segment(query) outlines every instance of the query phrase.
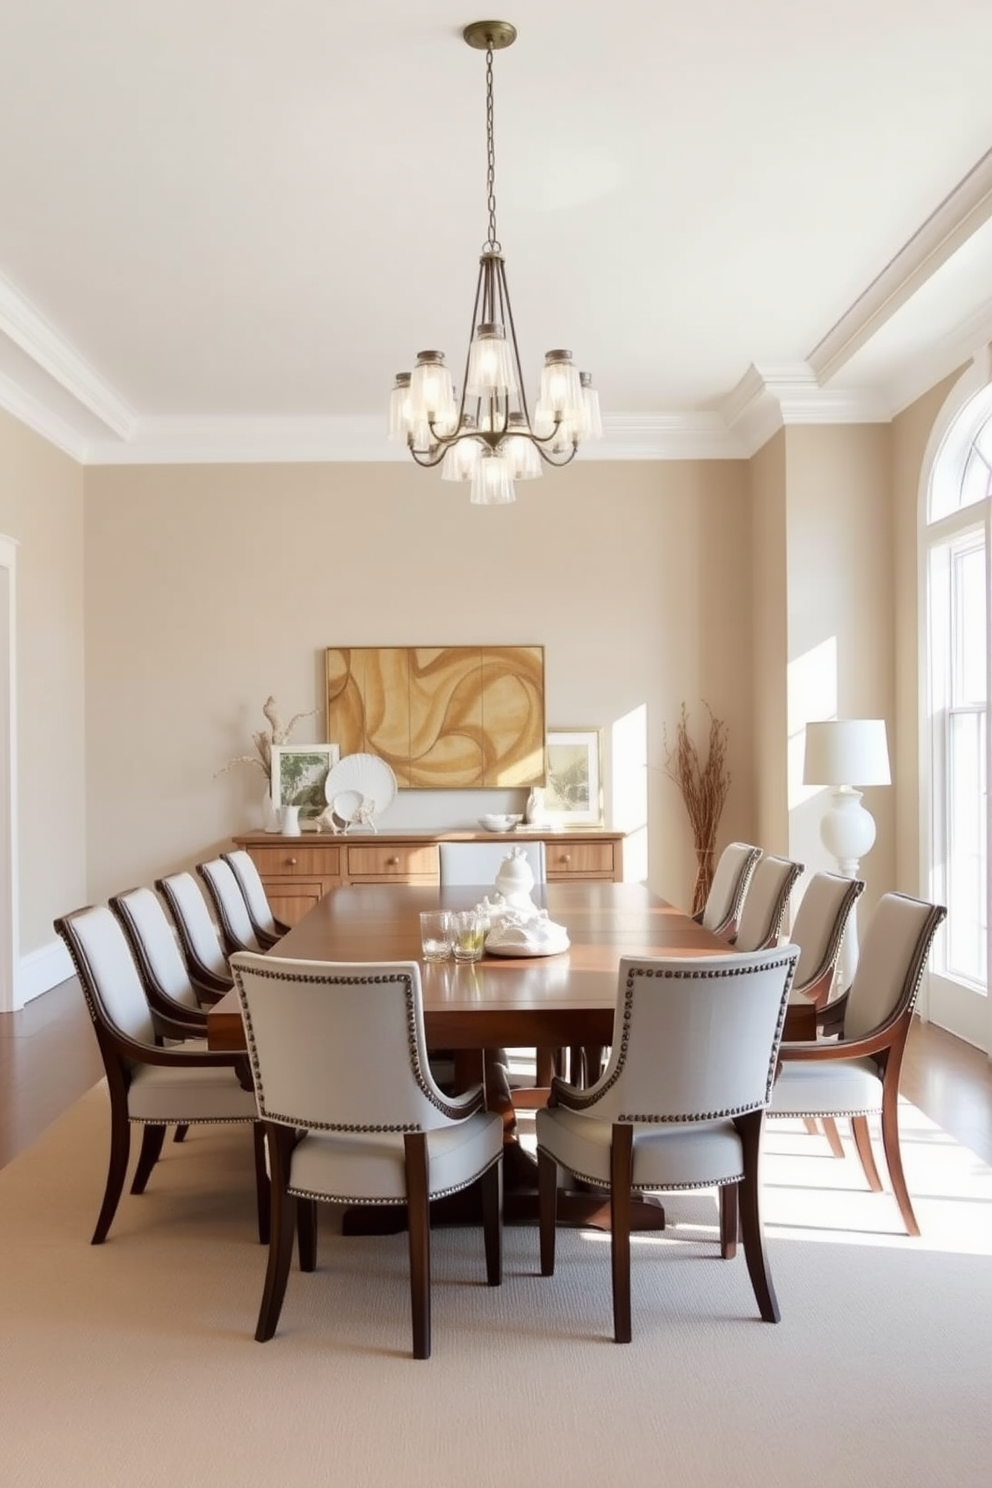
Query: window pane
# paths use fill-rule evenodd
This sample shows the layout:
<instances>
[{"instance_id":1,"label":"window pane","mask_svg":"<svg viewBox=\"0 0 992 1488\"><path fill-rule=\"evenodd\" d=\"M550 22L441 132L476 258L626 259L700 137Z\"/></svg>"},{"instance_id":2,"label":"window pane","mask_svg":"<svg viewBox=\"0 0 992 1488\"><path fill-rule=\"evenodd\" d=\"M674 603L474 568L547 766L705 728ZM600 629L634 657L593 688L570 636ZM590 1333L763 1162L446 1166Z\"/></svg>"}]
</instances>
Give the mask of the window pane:
<instances>
[{"instance_id":1,"label":"window pane","mask_svg":"<svg viewBox=\"0 0 992 1488\"><path fill-rule=\"evenodd\" d=\"M958 507L963 508L988 498L990 491L990 470L988 464L974 447L967 458L961 483Z\"/></svg>"},{"instance_id":2,"label":"window pane","mask_svg":"<svg viewBox=\"0 0 992 1488\"><path fill-rule=\"evenodd\" d=\"M986 622L985 556L983 546L976 546L970 538L968 544L953 552L951 581L953 595L954 655L951 698L952 706L980 704L986 702Z\"/></svg>"},{"instance_id":3,"label":"window pane","mask_svg":"<svg viewBox=\"0 0 992 1488\"><path fill-rule=\"evenodd\" d=\"M946 949L948 973L984 985L986 977L986 842L985 711L951 713L948 718L947 823L947 887L948 909Z\"/></svg>"}]
</instances>

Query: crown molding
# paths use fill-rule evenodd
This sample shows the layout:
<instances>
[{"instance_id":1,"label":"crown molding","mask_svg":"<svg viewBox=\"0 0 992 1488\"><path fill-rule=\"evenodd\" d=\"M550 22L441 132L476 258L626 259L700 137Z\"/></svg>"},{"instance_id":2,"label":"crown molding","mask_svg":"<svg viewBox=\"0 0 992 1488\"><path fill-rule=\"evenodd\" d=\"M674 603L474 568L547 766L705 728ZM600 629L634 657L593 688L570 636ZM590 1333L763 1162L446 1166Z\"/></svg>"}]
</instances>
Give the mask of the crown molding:
<instances>
[{"instance_id":1,"label":"crown molding","mask_svg":"<svg viewBox=\"0 0 992 1488\"><path fill-rule=\"evenodd\" d=\"M10 282L0 275L0 330L81 405L120 438L129 438L135 422L134 415L117 394L73 348L47 323Z\"/></svg>"},{"instance_id":2,"label":"crown molding","mask_svg":"<svg viewBox=\"0 0 992 1488\"><path fill-rule=\"evenodd\" d=\"M873 423L890 421L892 413L889 395L877 389L824 389L807 363L791 365L751 365L721 406L721 416L728 429L737 435L746 458L752 456L781 428L791 425Z\"/></svg>"},{"instance_id":3,"label":"crown molding","mask_svg":"<svg viewBox=\"0 0 992 1488\"><path fill-rule=\"evenodd\" d=\"M61 449L79 463L85 463L86 447L82 434L68 424L37 398L26 392L15 382L0 370L0 407L52 444Z\"/></svg>"},{"instance_id":4,"label":"crown molding","mask_svg":"<svg viewBox=\"0 0 992 1488\"><path fill-rule=\"evenodd\" d=\"M988 299L972 314L903 368L890 385L888 391L894 416L948 376L974 362L983 360L992 378L992 362L989 357L992 340L992 299Z\"/></svg>"},{"instance_id":5,"label":"crown molding","mask_svg":"<svg viewBox=\"0 0 992 1488\"><path fill-rule=\"evenodd\" d=\"M406 448L387 440L382 418L359 416L348 418L232 418L210 419L138 418L128 440L99 440L86 442L81 458L86 465L153 464L383 462L410 463ZM746 454L739 439L716 412L605 415L603 441L584 446L579 458L606 461L647 460L738 459Z\"/></svg>"},{"instance_id":6,"label":"crown molding","mask_svg":"<svg viewBox=\"0 0 992 1488\"><path fill-rule=\"evenodd\" d=\"M808 355L807 360L821 385L831 380L843 366L918 289L992 216L992 150L988 151L951 192Z\"/></svg>"}]
</instances>

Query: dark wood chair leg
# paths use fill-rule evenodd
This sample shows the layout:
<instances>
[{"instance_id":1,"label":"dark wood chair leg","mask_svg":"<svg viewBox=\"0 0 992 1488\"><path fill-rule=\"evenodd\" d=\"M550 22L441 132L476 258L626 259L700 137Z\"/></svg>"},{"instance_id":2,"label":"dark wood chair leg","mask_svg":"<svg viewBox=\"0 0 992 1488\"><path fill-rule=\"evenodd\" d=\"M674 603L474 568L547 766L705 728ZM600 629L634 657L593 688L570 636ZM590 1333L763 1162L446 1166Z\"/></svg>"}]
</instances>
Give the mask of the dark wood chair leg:
<instances>
[{"instance_id":1,"label":"dark wood chair leg","mask_svg":"<svg viewBox=\"0 0 992 1488\"><path fill-rule=\"evenodd\" d=\"M873 1192L882 1192L883 1185L877 1169L872 1148L867 1118L863 1115L850 1117L855 1146L869 1186Z\"/></svg>"},{"instance_id":2,"label":"dark wood chair leg","mask_svg":"<svg viewBox=\"0 0 992 1488\"><path fill-rule=\"evenodd\" d=\"M629 1123L614 1123L612 1127L610 1169L611 1209L611 1249L614 1337L616 1343L630 1342L632 1337L631 1320L630 1224L633 1141L633 1126Z\"/></svg>"},{"instance_id":3,"label":"dark wood chair leg","mask_svg":"<svg viewBox=\"0 0 992 1488\"><path fill-rule=\"evenodd\" d=\"M185 1139L189 1129L188 1124L183 1123L176 1126L173 1138L174 1143L182 1143Z\"/></svg>"},{"instance_id":4,"label":"dark wood chair leg","mask_svg":"<svg viewBox=\"0 0 992 1488\"><path fill-rule=\"evenodd\" d=\"M253 1128L254 1165L255 1169L258 1236L260 1244L269 1243L271 1220L271 1186L266 1163L266 1144L265 1127L262 1122L254 1122Z\"/></svg>"},{"instance_id":5,"label":"dark wood chair leg","mask_svg":"<svg viewBox=\"0 0 992 1488\"><path fill-rule=\"evenodd\" d=\"M428 1359L431 1352L430 1212L429 1207L429 1170L425 1132L404 1133L406 1169L410 1279L413 1334L413 1356L418 1359Z\"/></svg>"},{"instance_id":6,"label":"dark wood chair leg","mask_svg":"<svg viewBox=\"0 0 992 1488\"><path fill-rule=\"evenodd\" d=\"M744 1178L739 1186L739 1198L743 1242L747 1267L760 1314L764 1321L778 1323L781 1315L773 1285L767 1256L760 1214L760 1147L764 1113L760 1110L734 1119L734 1124L742 1140Z\"/></svg>"},{"instance_id":7,"label":"dark wood chair leg","mask_svg":"<svg viewBox=\"0 0 992 1488\"><path fill-rule=\"evenodd\" d=\"M480 1182L487 1281L490 1286L500 1285L502 1281L502 1161L500 1157L481 1177Z\"/></svg>"},{"instance_id":8,"label":"dark wood chair leg","mask_svg":"<svg viewBox=\"0 0 992 1488\"><path fill-rule=\"evenodd\" d=\"M316 1268L317 1238L317 1200L297 1198L297 1231L299 1264L301 1272L312 1273Z\"/></svg>"},{"instance_id":9,"label":"dark wood chair leg","mask_svg":"<svg viewBox=\"0 0 992 1488\"><path fill-rule=\"evenodd\" d=\"M846 1156L835 1118L831 1116L823 1116L822 1121L823 1129L833 1156L839 1158Z\"/></svg>"},{"instance_id":10,"label":"dark wood chair leg","mask_svg":"<svg viewBox=\"0 0 992 1488\"><path fill-rule=\"evenodd\" d=\"M555 1064L557 1052L555 1048L540 1047L536 1049L535 1070L535 1086L542 1089L550 1086L555 1069Z\"/></svg>"},{"instance_id":11,"label":"dark wood chair leg","mask_svg":"<svg viewBox=\"0 0 992 1488\"><path fill-rule=\"evenodd\" d=\"M130 1123L127 1116L126 1099L115 1100L111 1090L111 1142L105 1191L97 1223L90 1243L95 1245L103 1243L113 1220L123 1189L130 1153Z\"/></svg>"},{"instance_id":12,"label":"dark wood chair leg","mask_svg":"<svg viewBox=\"0 0 992 1488\"><path fill-rule=\"evenodd\" d=\"M542 1150L537 1151L540 1260L541 1274L548 1277L554 1274L555 1264L557 1209L557 1186L558 1166L554 1159Z\"/></svg>"},{"instance_id":13,"label":"dark wood chair leg","mask_svg":"<svg viewBox=\"0 0 992 1488\"><path fill-rule=\"evenodd\" d=\"M721 1258L726 1259L736 1258L739 1229L738 1184L732 1183L722 1185L719 1190L720 1242Z\"/></svg>"},{"instance_id":14,"label":"dark wood chair leg","mask_svg":"<svg viewBox=\"0 0 992 1488\"><path fill-rule=\"evenodd\" d=\"M883 1086L883 1103L881 1120L883 1149L893 1189L907 1233L913 1237L919 1237L920 1231L904 1175L901 1156L898 1122L898 1081L887 1077Z\"/></svg>"},{"instance_id":15,"label":"dark wood chair leg","mask_svg":"<svg viewBox=\"0 0 992 1488\"><path fill-rule=\"evenodd\" d=\"M130 1190L132 1194L143 1194L152 1170L161 1155L166 1129L165 1125L153 1124L143 1124L142 1139L138 1161Z\"/></svg>"},{"instance_id":16,"label":"dark wood chair leg","mask_svg":"<svg viewBox=\"0 0 992 1488\"><path fill-rule=\"evenodd\" d=\"M255 1335L257 1342L270 1340L275 1333L285 1294L291 1264L293 1244L296 1231L297 1201L287 1190L290 1163L295 1137L290 1129L271 1125L266 1128L271 1168L271 1218L268 1260L262 1298Z\"/></svg>"}]
</instances>

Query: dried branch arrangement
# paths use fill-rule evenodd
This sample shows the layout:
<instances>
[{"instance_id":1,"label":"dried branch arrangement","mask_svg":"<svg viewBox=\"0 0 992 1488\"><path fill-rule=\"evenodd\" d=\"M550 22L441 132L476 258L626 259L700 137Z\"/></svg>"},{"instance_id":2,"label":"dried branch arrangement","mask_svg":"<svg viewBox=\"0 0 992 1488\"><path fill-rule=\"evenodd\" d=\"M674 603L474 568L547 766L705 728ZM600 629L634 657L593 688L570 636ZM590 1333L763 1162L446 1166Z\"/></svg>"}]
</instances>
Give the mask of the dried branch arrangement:
<instances>
[{"instance_id":1,"label":"dried branch arrangement","mask_svg":"<svg viewBox=\"0 0 992 1488\"><path fill-rule=\"evenodd\" d=\"M731 776L727 767L728 725L714 715L706 704L710 720L707 754L704 761L690 735L687 708L683 702L677 728L675 749L669 749L665 735L666 753L665 772L678 786L690 821L697 860L696 876L692 896L691 913L696 914L704 905L713 878L716 832L731 782Z\"/></svg>"},{"instance_id":2,"label":"dried branch arrangement","mask_svg":"<svg viewBox=\"0 0 992 1488\"><path fill-rule=\"evenodd\" d=\"M220 775L236 765L245 764L257 766L268 780L271 770L271 747L289 742L294 728L301 720L314 716L317 709L297 713L284 725L279 715L275 699L269 695L261 710L271 726L268 730L260 730L253 733L252 737L257 753L237 756L227 761L215 775Z\"/></svg>"}]
</instances>

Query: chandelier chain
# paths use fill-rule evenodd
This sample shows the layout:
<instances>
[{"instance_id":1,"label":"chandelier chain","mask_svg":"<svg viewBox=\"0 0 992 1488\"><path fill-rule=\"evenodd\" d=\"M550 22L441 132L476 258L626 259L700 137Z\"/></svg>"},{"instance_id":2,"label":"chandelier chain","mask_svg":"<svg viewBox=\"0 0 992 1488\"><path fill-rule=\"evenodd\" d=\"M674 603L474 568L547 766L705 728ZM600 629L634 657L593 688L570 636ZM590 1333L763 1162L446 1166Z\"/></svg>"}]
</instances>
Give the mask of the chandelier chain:
<instances>
[{"instance_id":1,"label":"chandelier chain","mask_svg":"<svg viewBox=\"0 0 992 1488\"><path fill-rule=\"evenodd\" d=\"M489 217L489 237L484 247L485 251L501 251L496 232L495 163L493 82L493 47L491 39L486 49L486 118L487 140L487 201Z\"/></svg>"}]
</instances>

